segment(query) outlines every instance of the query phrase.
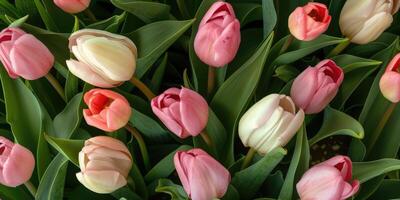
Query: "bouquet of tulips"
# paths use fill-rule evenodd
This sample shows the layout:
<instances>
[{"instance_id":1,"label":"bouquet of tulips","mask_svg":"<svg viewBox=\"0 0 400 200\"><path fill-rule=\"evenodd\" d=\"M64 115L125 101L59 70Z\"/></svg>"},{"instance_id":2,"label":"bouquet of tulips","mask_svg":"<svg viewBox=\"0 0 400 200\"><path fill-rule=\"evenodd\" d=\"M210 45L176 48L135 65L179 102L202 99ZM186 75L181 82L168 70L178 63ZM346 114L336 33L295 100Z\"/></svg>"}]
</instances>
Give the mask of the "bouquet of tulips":
<instances>
[{"instance_id":1,"label":"bouquet of tulips","mask_svg":"<svg viewBox=\"0 0 400 200\"><path fill-rule=\"evenodd\" d=\"M400 27L399 0L226 0L0 0L0 200L79 200L148 200L252 200L346 200L383 200L400 198L400 99Z\"/></svg>"}]
</instances>

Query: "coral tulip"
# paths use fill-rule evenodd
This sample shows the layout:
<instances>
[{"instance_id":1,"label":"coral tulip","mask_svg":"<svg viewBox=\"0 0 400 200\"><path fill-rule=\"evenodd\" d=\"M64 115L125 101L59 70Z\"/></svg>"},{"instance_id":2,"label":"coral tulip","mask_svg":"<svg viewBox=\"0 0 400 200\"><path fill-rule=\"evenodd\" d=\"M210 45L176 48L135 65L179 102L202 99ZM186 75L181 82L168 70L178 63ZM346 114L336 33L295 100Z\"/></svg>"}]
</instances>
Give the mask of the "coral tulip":
<instances>
[{"instance_id":1,"label":"coral tulip","mask_svg":"<svg viewBox=\"0 0 400 200\"><path fill-rule=\"evenodd\" d=\"M380 80L379 86L382 93L385 98L394 103L396 103L400 101L400 72L399 74L400 66L400 53L398 53L392 60L387 67L383 75Z\"/></svg>"},{"instance_id":2,"label":"coral tulip","mask_svg":"<svg viewBox=\"0 0 400 200\"><path fill-rule=\"evenodd\" d=\"M81 12L87 8L90 4L90 0L54 0L54 2L59 8L68 13L74 14L77 13Z\"/></svg>"}]
</instances>

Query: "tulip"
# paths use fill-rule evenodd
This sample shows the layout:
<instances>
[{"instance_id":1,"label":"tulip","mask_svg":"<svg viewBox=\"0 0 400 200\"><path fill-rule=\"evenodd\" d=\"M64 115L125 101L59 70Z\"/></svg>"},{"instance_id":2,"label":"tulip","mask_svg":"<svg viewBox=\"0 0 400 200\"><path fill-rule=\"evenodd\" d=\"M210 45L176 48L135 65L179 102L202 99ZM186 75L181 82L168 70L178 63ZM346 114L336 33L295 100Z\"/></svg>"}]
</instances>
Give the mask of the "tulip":
<instances>
[{"instance_id":1,"label":"tulip","mask_svg":"<svg viewBox=\"0 0 400 200\"><path fill-rule=\"evenodd\" d=\"M296 105L304 110L306 114L310 114L317 113L323 110L331 101L335 97L342 82L344 77L343 70L335 64L332 60L327 59L322 61L314 67L309 67L298 76L294 81L292 85L291 92L291 96Z\"/></svg>"},{"instance_id":2,"label":"tulip","mask_svg":"<svg viewBox=\"0 0 400 200\"><path fill-rule=\"evenodd\" d=\"M15 144L9 140L5 138L0 136L0 183L6 186L11 187L16 187L28 181L32 175L35 165L35 160L33 154L27 149L19 144Z\"/></svg>"},{"instance_id":3,"label":"tulip","mask_svg":"<svg viewBox=\"0 0 400 200\"><path fill-rule=\"evenodd\" d=\"M130 79L133 75L136 67L137 51L135 44L128 38L120 35L110 33L105 31L89 29L83 29L72 34L69 39L69 48L78 60L71 59L67 61L67 65L71 73L83 80L95 86L99 87L108 88L115 87Z\"/></svg>"},{"instance_id":4,"label":"tulip","mask_svg":"<svg viewBox=\"0 0 400 200\"><path fill-rule=\"evenodd\" d=\"M160 95L152 99L151 104L152 109L154 113L164 124L167 128L181 138L186 138L190 136L196 136L201 133L206 126L208 119L208 105L205 99L199 94L189 89L182 87L182 89L174 88L170 88Z\"/></svg>"},{"instance_id":5,"label":"tulip","mask_svg":"<svg viewBox=\"0 0 400 200\"><path fill-rule=\"evenodd\" d=\"M90 4L90 0L54 0L54 2L59 8L68 13L69 13L73 14L78 13L86 9Z\"/></svg>"},{"instance_id":6,"label":"tulip","mask_svg":"<svg viewBox=\"0 0 400 200\"><path fill-rule=\"evenodd\" d=\"M11 78L16 78L21 77L28 80L33 80L38 79L44 76L49 72L52 67L54 63L54 57L45 45L40 41L32 35L25 32L19 28L5 28L0 34L0 59L8 73Z\"/></svg>"},{"instance_id":7,"label":"tulip","mask_svg":"<svg viewBox=\"0 0 400 200\"><path fill-rule=\"evenodd\" d=\"M85 93L84 98L84 102L88 105L88 109L83 109L83 115L86 121L89 125L93 126L105 131L110 132L117 130L125 126L128 122L130 118L131 114L131 108L129 102L121 95L117 93L110 90L102 89L93 89Z\"/></svg>"},{"instance_id":8,"label":"tulip","mask_svg":"<svg viewBox=\"0 0 400 200\"><path fill-rule=\"evenodd\" d=\"M339 22L340 27L342 34L349 38L350 38L351 42L358 44L365 44L375 40L390 26L393 20L393 16L398 10L400 5L399 0L347 0L341 12Z\"/></svg>"},{"instance_id":9,"label":"tulip","mask_svg":"<svg viewBox=\"0 0 400 200\"><path fill-rule=\"evenodd\" d=\"M209 65L215 67L222 67L233 60L238 50L241 41L240 32L240 23L236 17L232 6L228 3L220 1L215 3L214 3L204 16L200 23L199 28L194 41L194 49L200 60Z\"/></svg>"},{"instance_id":10,"label":"tulip","mask_svg":"<svg viewBox=\"0 0 400 200\"><path fill-rule=\"evenodd\" d=\"M288 24L291 34L299 40L306 41L310 41L316 38L327 30L331 21L331 17L329 14L328 8L324 4L320 3L311 2L306 5L302 7L297 7L290 15L288 20Z\"/></svg>"},{"instance_id":11,"label":"tulip","mask_svg":"<svg viewBox=\"0 0 400 200\"><path fill-rule=\"evenodd\" d=\"M400 53L398 53L392 60L387 67L383 75L380 80L379 86L382 93L385 98L394 103L396 103L400 101L400 75L399 71L400 65Z\"/></svg>"},{"instance_id":12,"label":"tulip","mask_svg":"<svg viewBox=\"0 0 400 200\"><path fill-rule=\"evenodd\" d=\"M85 145L79 153L79 164L81 172L76 174L77 179L88 189L94 192L102 194L111 193L127 184L127 178L132 166L132 157L126 146L120 140L105 136L97 136L85 141Z\"/></svg>"},{"instance_id":13,"label":"tulip","mask_svg":"<svg viewBox=\"0 0 400 200\"><path fill-rule=\"evenodd\" d=\"M231 179L229 171L215 159L201 149L194 149L187 151L179 151L175 154L174 159L174 164L177 172L185 191L192 200L209 200L217 198L222 198L226 192Z\"/></svg>"},{"instance_id":14,"label":"tulip","mask_svg":"<svg viewBox=\"0 0 400 200\"><path fill-rule=\"evenodd\" d=\"M265 97L252 106L242 117L239 122L239 136L241 140L246 147L250 147L257 151L261 154L265 154L277 147L286 145L302 125L304 118L304 113L301 109L296 113L295 105L289 96L276 94L272 94Z\"/></svg>"},{"instance_id":15,"label":"tulip","mask_svg":"<svg viewBox=\"0 0 400 200\"><path fill-rule=\"evenodd\" d=\"M333 200L344 200L354 195L358 191L360 183L357 179L351 182L352 176L352 163L350 159L346 156L336 156L328 160L313 167L306 172L296 186L298 192L301 200L312 200L316 199Z\"/></svg>"}]
</instances>

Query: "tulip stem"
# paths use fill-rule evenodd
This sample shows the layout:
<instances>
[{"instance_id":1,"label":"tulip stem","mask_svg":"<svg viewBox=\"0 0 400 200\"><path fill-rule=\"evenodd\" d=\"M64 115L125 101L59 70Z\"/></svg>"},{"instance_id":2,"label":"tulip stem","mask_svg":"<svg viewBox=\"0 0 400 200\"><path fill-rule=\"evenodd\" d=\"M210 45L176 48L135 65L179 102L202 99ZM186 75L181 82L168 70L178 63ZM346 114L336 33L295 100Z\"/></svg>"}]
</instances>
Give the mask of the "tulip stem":
<instances>
[{"instance_id":1,"label":"tulip stem","mask_svg":"<svg viewBox=\"0 0 400 200\"><path fill-rule=\"evenodd\" d=\"M215 77L216 79L215 75L216 71L215 73L215 68L211 66L209 66L208 71L208 95L209 97L212 93L214 89L215 85Z\"/></svg>"},{"instance_id":2,"label":"tulip stem","mask_svg":"<svg viewBox=\"0 0 400 200\"><path fill-rule=\"evenodd\" d=\"M88 8L84 10L85 15L93 22L97 22L97 20L95 16L92 11Z\"/></svg>"},{"instance_id":3,"label":"tulip stem","mask_svg":"<svg viewBox=\"0 0 400 200\"><path fill-rule=\"evenodd\" d=\"M340 43L333 49L332 50L328 55L327 58L331 58L340 54L346 47L350 45L351 42L350 41L347 37L345 40Z\"/></svg>"},{"instance_id":4,"label":"tulip stem","mask_svg":"<svg viewBox=\"0 0 400 200\"><path fill-rule=\"evenodd\" d=\"M36 187L29 181L28 181L24 183L25 186L29 191L32 195L34 198L36 195L37 190Z\"/></svg>"},{"instance_id":5,"label":"tulip stem","mask_svg":"<svg viewBox=\"0 0 400 200\"><path fill-rule=\"evenodd\" d=\"M289 47L293 41L294 40L294 36L290 34L283 45L279 53L279 55L283 54Z\"/></svg>"},{"instance_id":6,"label":"tulip stem","mask_svg":"<svg viewBox=\"0 0 400 200\"><path fill-rule=\"evenodd\" d=\"M148 99L150 101L156 96L144 83L137 78L133 76L131 80L129 81L138 88Z\"/></svg>"},{"instance_id":7,"label":"tulip stem","mask_svg":"<svg viewBox=\"0 0 400 200\"><path fill-rule=\"evenodd\" d=\"M205 142L209 147L212 147L213 145L212 141L209 136L207 132L204 130L204 131L200 133L200 135Z\"/></svg>"},{"instance_id":8,"label":"tulip stem","mask_svg":"<svg viewBox=\"0 0 400 200\"><path fill-rule=\"evenodd\" d=\"M56 78L50 73L48 73L45 77L57 92L64 101L67 102L64 92L64 89L63 88Z\"/></svg>"},{"instance_id":9,"label":"tulip stem","mask_svg":"<svg viewBox=\"0 0 400 200\"><path fill-rule=\"evenodd\" d=\"M251 148L250 148L244 159L242 164L241 169L242 170L248 167L251 163L253 159L257 152L255 149Z\"/></svg>"},{"instance_id":10,"label":"tulip stem","mask_svg":"<svg viewBox=\"0 0 400 200\"><path fill-rule=\"evenodd\" d=\"M139 145L139 148L141 152L141 154L143 158L144 165L146 170L149 171L151 168L150 162L148 154L148 151L146 145L142 136L141 135L135 128L128 124L124 127L134 136L137 141Z\"/></svg>"}]
</instances>

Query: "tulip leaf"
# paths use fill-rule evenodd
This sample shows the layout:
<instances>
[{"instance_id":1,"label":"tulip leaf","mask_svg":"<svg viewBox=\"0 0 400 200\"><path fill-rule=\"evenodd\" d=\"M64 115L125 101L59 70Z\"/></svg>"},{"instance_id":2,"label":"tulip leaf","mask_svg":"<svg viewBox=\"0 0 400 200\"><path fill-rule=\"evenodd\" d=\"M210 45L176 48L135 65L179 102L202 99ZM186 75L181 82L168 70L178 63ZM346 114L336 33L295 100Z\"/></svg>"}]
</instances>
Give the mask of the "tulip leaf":
<instances>
[{"instance_id":1,"label":"tulip leaf","mask_svg":"<svg viewBox=\"0 0 400 200\"><path fill-rule=\"evenodd\" d=\"M53 19L51 18L49 14L46 10L46 9L40 0L34 0L35 5L45 25L48 30L57 32L59 31L57 26Z\"/></svg>"},{"instance_id":2,"label":"tulip leaf","mask_svg":"<svg viewBox=\"0 0 400 200\"><path fill-rule=\"evenodd\" d=\"M262 0L262 5L263 21L263 25L264 37L266 37L272 32L275 27L277 23L277 14L275 9L274 2L273 0Z\"/></svg>"},{"instance_id":3,"label":"tulip leaf","mask_svg":"<svg viewBox=\"0 0 400 200\"><path fill-rule=\"evenodd\" d=\"M79 78L74 75L70 72L68 70L68 72L65 85L65 96L68 102L69 101L70 101L75 95L79 93Z\"/></svg>"},{"instance_id":4,"label":"tulip leaf","mask_svg":"<svg viewBox=\"0 0 400 200\"><path fill-rule=\"evenodd\" d=\"M130 172L130 177L133 177L133 181L135 186L135 190L134 191L138 194L144 199L148 199L148 193L147 189L146 184L142 175L142 174L139 169L135 163L133 163L132 166L132 168ZM130 199L129 197L128 199Z\"/></svg>"},{"instance_id":5,"label":"tulip leaf","mask_svg":"<svg viewBox=\"0 0 400 200\"><path fill-rule=\"evenodd\" d=\"M254 55L223 83L223 85L219 88L211 102L211 107L223 124L227 129L227 140L224 153L226 153L223 162L229 165L234 162L233 147L236 130L237 125L241 114L244 110L256 89L258 83L273 39L273 34L271 34L260 46ZM242 88L239 91L238 88Z\"/></svg>"},{"instance_id":6,"label":"tulip leaf","mask_svg":"<svg viewBox=\"0 0 400 200\"><path fill-rule=\"evenodd\" d=\"M11 3L6 0L0 0L0 13L7 15L10 15L14 17L18 17L20 16L19 11L18 13L16 8L15 10L15 8Z\"/></svg>"},{"instance_id":7,"label":"tulip leaf","mask_svg":"<svg viewBox=\"0 0 400 200\"><path fill-rule=\"evenodd\" d=\"M169 15L170 7L169 5L155 2L143 1L121 0L111 0L112 4L117 7L130 13L136 16L142 20L146 23L157 22L155 21L165 20L169 19Z\"/></svg>"},{"instance_id":8,"label":"tulip leaf","mask_svg":"<svg viewBox=\"0 0 400 200\"><path fill-rule=\"evenodd\" d=\"M38 79L29 81L27 85L28 85L38 100L40 102L45 105L46 105L45 110L52 116L56 115L57 113L61 111L61 110L65 104L63 100L55 90L50 84L49 81L44 78L43 78Z\"/></svg>"},{"instance_id":9,"label":"tulip leaf","mask_svg":"<svg viewBox=\"0 0 400 200\"><path fill-rule=\"evenodd\" d=\"M371 199L395 199L400 197L400 189L399 191L400 185L400 180L395 180L391 179L389 180L385 179L379 187L370 198Z\"/></svg>"},{"instance_id":10,"label":"tulip leaf","mask_svg":"<svg viewBox=\"0 0 400 200\"><path fill-rule=\"evenodd\" d=\"M82 115L82 108L81 110L82 104L82 99L83 93L78 93L80 94L75 95L66 106L62 112L57 115L54 119L55 136L59 138L70 138L79 126L81 121Z\"/></svg>"},{"instance_id":11,"label":"tulip leaf","mask_svg":"<svg viewBox=\"0 0 400 200\"><path fill-rule=\"evenodd\" d=\"M126 186L119 189L112 193L111 194L114 198L122 200L122 199L137 200L142 200L142 198L135 193L127 186Z\"/></svg>"},{"instance_id":12,"label":"tulip leaf","mask_svg":"<svg viewBox=\"0 0 400 200\"><path fill-rule=\"evenodd\" d=\"M166 179L160 179L158 185L156 189L156 192L160 192L168 194L171 196L171 200L189 200L189 199L182 186L176 184L171 181L172 180Z\"/></svg>"},{"instance_id":13,"label":"tulip leaf","mask_svg":"<svg viewBox=\"0 0 400 200\"><path fill-rule=\"evenodd\" d=\"M353 165L353 174L354 178L358 180L362 183L364 183L374 178L392 171L399 170L400 170L400 160L394 159L379 159L381 160L377 160L366 162L354 162Z\"/></svg>"},{"instance_id":14,"label":"tulip leaf","mask_svg":"<svg viewBox=\"0 0 400 200\"><path fill-rule=\"evenodd\" d=\"M164 79L163 78L165 74L166 69L168 65L168 53L164 53L166 54L163 56L159 65L156 69L153 76L152 75L151 84L152 82L151 87L152 91L156 92L154 93L159 93L159 91Z\"/></svg>"},{"instance_id":15,"label":"tulip leaf","mask_svg":"<svg viewBox=\"0 0 400 200\"><path fill-rule=\"evenodd\" d=\"M243 27L247 24L253 21L262 20L262 7L260 4L250 3L233 3L232 5L235 11L236 17L239 19L241 27ZM269 35L268 33L267 37Z\"/></svg>"},{"instance_id":16,"label":"tulip leaf","mask_svg":"<svg viewBox=\"0 0 400 200\"><path fill-rule=\"evenodd\" d=\"M228 187L227 191L221 200L240 200L240 196L238 191L237 190L234 186L230 184Z\"/></svg>"},{"instance_id":17,"label":"tulip leaf","mask_svg":"<svg viewBox=\"0 0 400 200\"><path fill-rule=\"evenodd\" d=\"M78 167L79 167L79 162L78 157L79 153L83 147L84 145L84 140L73 140L57 138L46 135L45 134L45 138L49 144L51 144L57 151L63 155L74 164Z\"/></svg>"},{"instance_id":18,"label":"tulip leaf","mask_svg":"<svg viewBox=\"0 0 400 200\"><path fill-rule=\"evenodd\" d=\"M101 30L105 30L112 33L117 33L120 27L123 23L126 18L126 12L124 12L120 15L115 15L107 19L88 25L86 28L96 29Z\"/></svg>"},{"instance_id":19,"label":"tulip leaf","mask_svg":"<svg viewBox=\"0 0 400 200\"><path fill-rule=\"evenodd\" d=\"M10 27L18 27L25 23L28 19L30 17L27 15L14 21L8 26Z\"/></svg>"},{"instance_id":20,"label":"tulip leaf","mask_svg":"<svg viewBox=\"0 0 400 200\"><path fill-rule=\"evenodd\" d=\"M5 200L33 200L34 198L30 195L28 191L27 192L24 185L19 186L14 188L5 186L4 185L0 185L0 198L4 199Z\"/></svg>"},{"instance_id":21,"label":"tulip leaf","mask_svg":"<svg viewBox=\"0 0 400 200\"><path fill-rule=\"evenodd\" d=\"M260 160L256 163L245 169L234 174L231 183L238 191L242 200L250 199L254 196L268 176L271 172L280 162L287 153L283 148L278 147L266 155Z\"/></svg>"},{"instance_id":22,"label":"tulip leaf","mask_svg":"<svg viewBox=\"0 0 400 200\"><path fill-rule=\"evenodd\" d=\"M341 135L345 135L353 137L361 140L364 136L364 130L361 124L355 119L345 113L334 109L330 107L327 107L324 112L324 117L323 124L321 128L318 132L310 141L311 146L316 143L324 139L332 136Z\"/></svg>"}]
</instances>

